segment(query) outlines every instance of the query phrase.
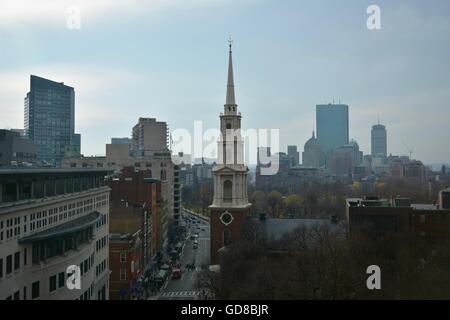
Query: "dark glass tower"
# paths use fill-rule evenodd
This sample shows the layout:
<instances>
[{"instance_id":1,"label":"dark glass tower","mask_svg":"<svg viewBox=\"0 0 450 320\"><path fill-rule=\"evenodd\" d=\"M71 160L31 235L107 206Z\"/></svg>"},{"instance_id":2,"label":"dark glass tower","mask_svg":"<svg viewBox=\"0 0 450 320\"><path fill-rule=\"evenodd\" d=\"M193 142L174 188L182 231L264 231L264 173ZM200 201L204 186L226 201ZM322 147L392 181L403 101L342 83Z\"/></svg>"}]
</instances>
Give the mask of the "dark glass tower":
<instances>
[{"instance_id":1,"label":"dark glass tower","mask_svg":"<svg viewBox=\"0 0 450 320\"><path fill-rule=\"evenodd\" d=\"M27 137L36 143L38 160L47 162L55 166L59 166L62 158L64 157L65 147L67 145L76 143L74 131L75 121L74 122L75 95L74 88L57 82L31 75L30 80L30 90L25 99L24 124L25 133Z\"/></svg>"}]
</instances>

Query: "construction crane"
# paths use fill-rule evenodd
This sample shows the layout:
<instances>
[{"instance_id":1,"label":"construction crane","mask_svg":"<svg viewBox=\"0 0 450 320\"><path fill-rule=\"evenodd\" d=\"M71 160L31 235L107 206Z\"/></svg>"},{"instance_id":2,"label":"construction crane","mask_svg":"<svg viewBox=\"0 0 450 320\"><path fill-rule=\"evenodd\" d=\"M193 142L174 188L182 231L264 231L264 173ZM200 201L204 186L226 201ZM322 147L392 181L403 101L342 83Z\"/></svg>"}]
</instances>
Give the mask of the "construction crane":
<instances>
[{"instance_id":1,"label":"construction crane","mask_svg":"<svg viewBox=\"0 0 450 320\"><path fill-rule=\"evenodd\" d=\"M409 157L411 161L412 159L413 150L410 148L408 146L405 142L404 140L403 143L403 144L409 153Z\"/></svg>"}]
</instances>

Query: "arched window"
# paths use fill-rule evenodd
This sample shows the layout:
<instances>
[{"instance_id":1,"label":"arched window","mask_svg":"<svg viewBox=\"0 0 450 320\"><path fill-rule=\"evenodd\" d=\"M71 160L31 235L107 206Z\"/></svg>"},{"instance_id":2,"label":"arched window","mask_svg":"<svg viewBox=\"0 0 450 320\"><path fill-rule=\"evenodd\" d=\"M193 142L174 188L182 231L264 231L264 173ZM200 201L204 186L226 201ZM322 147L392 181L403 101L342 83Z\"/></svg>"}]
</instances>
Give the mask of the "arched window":
<instances>
[{"instance_id":1,"label":"arched window","mask_svg":"<svg viewBox=\"0 0 450 320\"><path fill-rule=\"evenodd\" d=\"M226 125L226 129L231 129L231 123L227 123Z\"/></svg>"},{"instance_id":2,"label":"arched window","mask_svg":"<svg viewBox=\"0 0 450 320\"><path fill-rule=\"evenodd\" d=\"M224 247L228 246L231 242L231 231L228 229L224 229L223 232L223 245Z\"/></svg>"},{"instance_id":3,"label":"arched window","mask_svg":"<svg viewBox=\"0 0 450 320\"><path fill-rule=\"evenodd\" d=\"M230 180L225 180L223 184L223 196L224 202L232 202L232 196L233 198L232 191L232 181Z\"/></svg>"}]
</instances>

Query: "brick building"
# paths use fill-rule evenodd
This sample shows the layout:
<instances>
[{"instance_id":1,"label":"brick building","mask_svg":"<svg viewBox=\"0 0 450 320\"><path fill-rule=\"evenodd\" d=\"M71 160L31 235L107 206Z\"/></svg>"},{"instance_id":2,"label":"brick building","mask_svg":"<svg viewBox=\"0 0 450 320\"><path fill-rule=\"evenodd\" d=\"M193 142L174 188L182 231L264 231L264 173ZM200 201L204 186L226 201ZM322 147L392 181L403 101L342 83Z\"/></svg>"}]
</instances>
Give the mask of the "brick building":
<instances>
[{"instance_id":1,"label":"brick building","mask_svg":"<svg viewBox=\"0 0 450 320\"><path fill-rule=\"evenodd\" d=\"M111 188L110 205L111 216L110 220L111 246L110 254L111 264L111 292L112 298L119 298L121 288L126 292L123 298L129 298L131 289L140 275L144 274L156 253L162 250L167 232L167 212L162 199L162 193L165 187L163 182L151 178L151 171L139 171L131 167L125 167L121 173L109 179L106 184Z\"/></svg>"}]
</instances>

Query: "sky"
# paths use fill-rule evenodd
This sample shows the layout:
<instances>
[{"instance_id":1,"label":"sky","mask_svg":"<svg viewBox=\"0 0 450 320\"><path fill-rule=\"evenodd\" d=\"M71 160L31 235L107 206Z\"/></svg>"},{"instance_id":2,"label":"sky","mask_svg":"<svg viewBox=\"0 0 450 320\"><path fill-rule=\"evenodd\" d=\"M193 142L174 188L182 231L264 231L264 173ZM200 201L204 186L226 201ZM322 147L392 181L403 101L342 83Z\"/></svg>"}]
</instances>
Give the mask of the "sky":
<instances>
[{"instance_id":1,"label":"sky","mask_svg":"<svg viewBox=\"0 0 450 320\"><path fill-rule=\"evenodd\" d=\"M244 128L280 129L281 149L289 145L298 145L300 153L315 126L315 105L337 101L350 105L350 137L356 140L365 153L370 153L370 129L378 120L388 128L388 153L407 155L411 148L414 157L428 164L450 161L450 2L446 0L386 0L319 0L313 1L283 0L0 0L0 128L23 128L24 97L29 90L29 75L34 74L73 86L76 92L76 132L82 133L82 153L86 155L103 155L111 137L127 137L139 117L149 117L168 122L170 130L182 128L193 131L195 120L202 120L204 128L217 128L225 100L228 38L232 34L235 90ZM381 30L368 30L366 22L369 17L367 7L376 4L381 10ZM74 8L80 10L80 29L68 28L68 20L74 17Z\"/></svg>"}]
</instances>

